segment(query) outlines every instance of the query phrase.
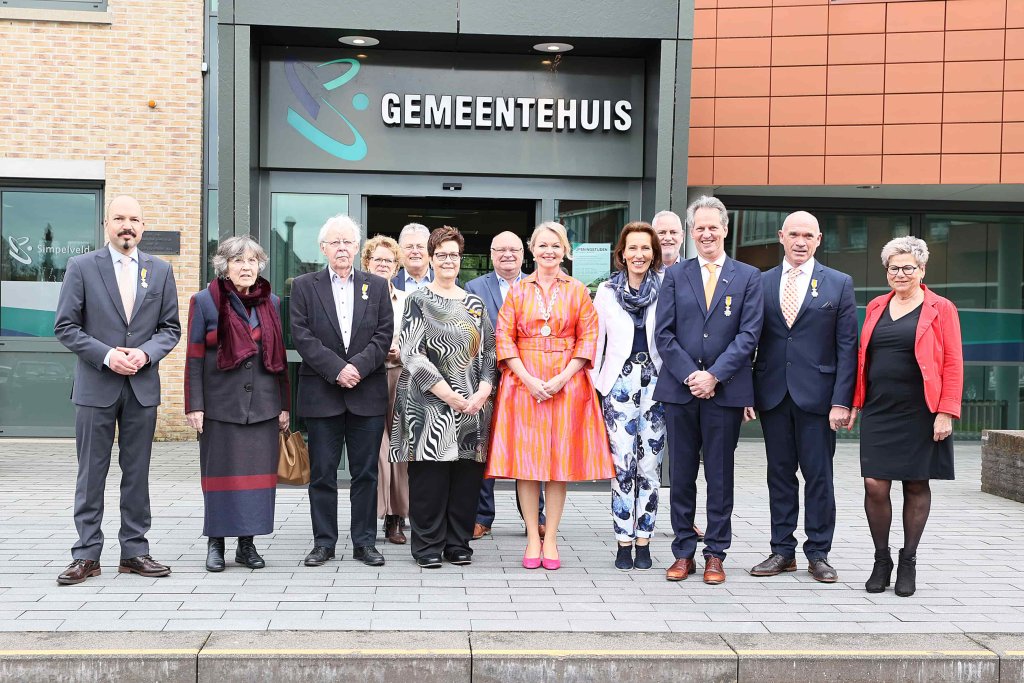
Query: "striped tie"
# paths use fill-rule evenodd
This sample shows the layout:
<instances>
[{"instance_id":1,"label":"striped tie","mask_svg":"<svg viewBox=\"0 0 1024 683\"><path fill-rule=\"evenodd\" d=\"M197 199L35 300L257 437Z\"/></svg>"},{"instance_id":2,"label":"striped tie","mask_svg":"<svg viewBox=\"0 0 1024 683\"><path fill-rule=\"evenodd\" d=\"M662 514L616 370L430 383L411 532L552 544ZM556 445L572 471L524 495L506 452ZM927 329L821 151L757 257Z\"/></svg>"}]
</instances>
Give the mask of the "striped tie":
<instances>
[{"instance_id":1,"label":"striped tie","mask_svg":"<svg viewBox=\"0 0 1024 683\"><path fill-rule=\"evenodd\" d=\"M706 308L710 310L715 288L717 283L716 274L717 265L714 263L708 263L704 265L707 268L709 275L704 285L704 290L706 302Z\"/></svg>"},{"instance_id":2,"label":"striped tie","mask_svg":"<svg viewBox=\"0 0 1024 683\"><path fill-rule=\"evenodd\" d=\"M782 310L787 327L791 328L799 311L799 303L797 287L797 279L801 272L798 268L793 268L788 271L788 277L784 287L782 302Z\"/></svg>"}]
</instances>

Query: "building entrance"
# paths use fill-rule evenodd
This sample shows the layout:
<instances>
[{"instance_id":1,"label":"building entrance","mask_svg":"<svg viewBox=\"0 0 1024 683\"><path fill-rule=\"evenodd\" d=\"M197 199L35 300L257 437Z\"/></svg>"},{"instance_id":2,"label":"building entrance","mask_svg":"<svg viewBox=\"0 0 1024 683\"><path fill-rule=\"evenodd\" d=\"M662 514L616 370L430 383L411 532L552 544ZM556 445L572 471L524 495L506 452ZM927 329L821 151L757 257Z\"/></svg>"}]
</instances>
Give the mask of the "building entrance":
<instances>
[{"instance_id":1,"label":"building entrance","mask_svg":"<svg viewBox=\"0 0 1024 683\"><path fill-rule=\"evenodd\" d=\"M458 228L465 238L465 254L462 261L459 279L464 283L491 270L490 246L493 236L505 231L515 232L526 242L537 221L538 213L538 201L534 199L499 199L448 197L416 197L370 196L366 198L366 235L383 234L397 239L403 226L410 223L420 223L432 230L445 225ZM527 250L526 259L531 258Z\"/></svg>"}]
</instances>

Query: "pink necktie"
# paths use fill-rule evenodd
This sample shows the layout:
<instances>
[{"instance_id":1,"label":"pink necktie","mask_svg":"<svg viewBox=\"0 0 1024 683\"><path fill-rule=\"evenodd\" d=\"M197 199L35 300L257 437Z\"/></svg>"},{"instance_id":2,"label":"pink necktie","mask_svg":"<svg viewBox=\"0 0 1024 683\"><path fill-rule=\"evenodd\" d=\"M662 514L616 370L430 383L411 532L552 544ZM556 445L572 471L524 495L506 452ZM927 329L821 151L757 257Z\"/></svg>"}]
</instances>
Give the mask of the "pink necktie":
<instances>
[{"instance_id":1,"label":"pink necktie","mask_svg":"<svg viewBox=\"0 0 1024 683\"><path fill-rule=\"evenodd\" d=\"M793 267L788 273L788 277L784 287L782 302L782 310L787 326L791 328L799 311L799 303L797 287L797 279L801 271Z\"/></svg>"},{"instance_id":2,"label":"pink necktie","mask_svg":"<svg viewBox=\"0 0 1024 683\"><path fill-rule=\"evenodd\" d=\"M127 256L122 256L120 260L121 266L121 271L119 281L119 289L122 302L126 315L126 319L130 322L132 315L135 300L136 290L136 284L131 277L130 267L131 259Z\"/></svg>"}]
</instances>

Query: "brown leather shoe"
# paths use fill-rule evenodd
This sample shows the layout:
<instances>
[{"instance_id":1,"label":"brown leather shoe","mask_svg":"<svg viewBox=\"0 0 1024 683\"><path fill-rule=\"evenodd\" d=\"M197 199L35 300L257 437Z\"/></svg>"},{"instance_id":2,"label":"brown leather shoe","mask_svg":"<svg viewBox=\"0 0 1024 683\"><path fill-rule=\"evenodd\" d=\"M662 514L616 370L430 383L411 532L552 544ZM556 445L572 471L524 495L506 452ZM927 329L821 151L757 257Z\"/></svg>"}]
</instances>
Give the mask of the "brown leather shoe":
<instances>
[{"instance_id":1,"label":"brown leather shoe","mask_svg":"<svg viewBox=\"0 0 1024 683\"><path fill-rule=\"evenodd\" d=\"M484 536L491 534L491 527L487 526L478 523L474 525L473 537L472 535L473 540L478 540Z\"/></svg>"},{"instance_id":2,"label":"brown leather shoe","mask_svg":"<svg viewBox=\"0 0 1024 683\"><path fill-rule=\"evenodd\" d=\"M707 556L705 559L705 567L703 575L703 580L706 584L717 585L725 582L726 576L721 560L712 556Z\"/></svg>"},{"instance_id":3,"label":"brown leather shoe","mask_svg":"<svg viewBox=\"0 0 1024 683\"><path fill-rule=\"evenodd\" d=\"M697 541L704 541L704 533L695 523L693 526L693 530L697 537Z\"/></svg>"},{"instance_id":4,"label":"brown leather shoe","mask_svg":"<svg viewBox=\"0 0 1024 683\"><path fill-rule=\"evenodd\" d=\"M666 570L666 580L671 581L680 581L684 580L690 575L694 574L696 570L694 560L691 558L676 559L673 564Z\"/></svg>"},{"instance_id":5,"label":"brown leather shoe","mask_svg":"<svg viewBox=\"0 0 1024 683\"><path fill-rule=\"evenodd\" d=\"M402 529L402 525L403 518L396 515L389 515L385 517L384 530L386 540L393 544L407 544L407 539Z\"/></svg>"},{"instance_id":6,"label":"brown leather shoe","mask_svg":"<svg viewBox=\"0 0 1024 683\"><path fill-rule=\"evenodd\" d=\"M163 565L156 561L149 555L144 555L133 558L121 559L118 569L118 573L136 573L142 576L149 577L161 577L169 575L171 571L170 567Z\"/></svg>"},{"instance_id":7,"label":"brown leather shoe","mask_svg":"<svg viewBox=\"0 0 1024 683\"><path fill-rule=\"evenodd\" d=\"M829 564L827 560L821 559L809 561L808 567L808 571L816 581L824 583L835 583L838 579L838 575L835 569Z\"/></svg>"},{"instance_id":8,"label":"brown leather shoe","mask_svg":"<svg viewBox=\"0 0 1024 683\"><path fill-rule=\"evenodd\" d=\"M766 577L775 576L784 572L792 572L797 570L796 557L788 559L779 554L772 553L763 561L754 567L749 572L751 576L760 577Z\"/></svg>"},{"instance_id":9,"label":"brown leather shoe","mask_svg":"<svg viewBox=\"0 0 1024 683\"><path fill-rule=\"evenodd\" d=\"M546 533L546 525L544 524L539 524L538 528L539 532L539 535L542 541L545 537Z\"/></svg>"},{"instance_id":10,"label":"brown leather shoe","mask_svg":"<svg viewBox=\"0 0 1024 683\"><path fill-rule=\"evenodd\" d=\"M57 582L62 585L72 585L81 583L94 576L99 576L101 573L101 566L99 561L76 559L58 576Z\"/></svg>"}]
</instances>

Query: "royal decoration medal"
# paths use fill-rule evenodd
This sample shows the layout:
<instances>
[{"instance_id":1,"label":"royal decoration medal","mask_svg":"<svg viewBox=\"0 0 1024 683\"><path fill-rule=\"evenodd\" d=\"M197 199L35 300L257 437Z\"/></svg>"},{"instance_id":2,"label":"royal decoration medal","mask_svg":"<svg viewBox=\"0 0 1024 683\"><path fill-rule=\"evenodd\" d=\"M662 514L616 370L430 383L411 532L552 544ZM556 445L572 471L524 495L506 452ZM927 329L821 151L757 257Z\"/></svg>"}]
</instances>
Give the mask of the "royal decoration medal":
<instances>
[{"instance_id":1,"label":"royal decoration medal","mask_svg":"<svg viewBox=\"0 0 1024 683\"><path fill-rule=\"evenodd\" d=\"M731 309L732 297L727 295L725 298L725 306L724 314L727 318L732 315Z\"/></svg>"},{"instance_id":2,"label":"royal decoration medal","mask_svg":"<svg viewBox=\"0 0 1024 683\"><path fill-rule=\"evenodd\" d=\"M140 277L141 281L140 284L142 288L148 288L147 275L148 272L146 268L142 268L140 272Z\"/></svg>"},{"instance_id":3,"label":"royal decoration medal","mask_svg":"<svg viewBox=\"0 0 1024 683\"><path fill-rule=\"evenodd\" d=\"M366 283L362 284L362 292L361 296L362 300L368 300L368 297L367 293L368 289L368 285L369 284Z\"/></svg>"},{"instance_id":4,"label":"royal decoration medal","mask_svg":"<svg viewBox=\"0 0 1024 683\"><path fill-rule=\"evenodd\" d=\"M811 279L811 295L815 298L819 296L817 289L818 282L817 279Z\"/></svg>"}]
</instances>

